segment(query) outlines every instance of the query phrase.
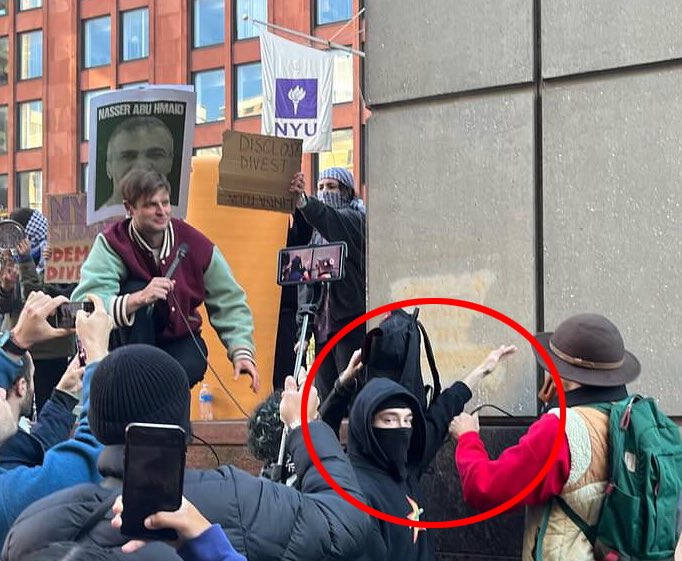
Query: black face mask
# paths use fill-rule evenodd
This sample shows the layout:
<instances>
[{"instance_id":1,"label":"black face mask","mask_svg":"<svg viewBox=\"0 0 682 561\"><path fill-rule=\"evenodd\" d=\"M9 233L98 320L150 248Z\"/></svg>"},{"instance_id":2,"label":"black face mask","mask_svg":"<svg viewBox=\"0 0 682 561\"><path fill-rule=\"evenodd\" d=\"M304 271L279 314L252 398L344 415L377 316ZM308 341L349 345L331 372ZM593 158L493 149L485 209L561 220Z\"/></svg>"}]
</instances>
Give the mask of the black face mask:
<instances>
[{"instance_id":1,"label":"black face mask","mask_svg":"<svg viewBox=\"0 0 682 561\"><path fill-rule=\"evenodd\" d=\"M378 443L389 463L388 467L392 474L402 479L406 479L406 469L408 454L412 433L412 428L394 428L388 429L375 427L373 430Z\"/></svg>"}]
</instances>

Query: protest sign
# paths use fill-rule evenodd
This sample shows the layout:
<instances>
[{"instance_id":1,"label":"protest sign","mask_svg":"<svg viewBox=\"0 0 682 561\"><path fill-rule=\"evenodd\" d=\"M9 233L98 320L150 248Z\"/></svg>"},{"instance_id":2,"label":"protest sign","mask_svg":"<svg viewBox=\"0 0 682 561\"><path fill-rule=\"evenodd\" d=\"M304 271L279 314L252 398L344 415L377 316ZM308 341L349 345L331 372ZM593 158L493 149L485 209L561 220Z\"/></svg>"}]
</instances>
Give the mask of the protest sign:
<instances>
[{"instance_id":1,"label":"protest sign","mask_svg":"<svg viewBox=\"0 0 682 561\"><path fill-rule=\"evenodd\" d=\"M90 102L89 161L87 224L125 214L120 188L120 181L131 168L152 169L166 176L171 186L171 204L174 216L184 218L187 210L187 198L196 108L196 94L184 88L173 89L160 87L120 90L106 92L94 97Z\"/></svg>"},{"instance_id":2,"label":"protest sign","mask_svg":"<svg viewBox=\"0 0 682 561\"><path fill-rule=\"evenodd\" d=\"M80 267L85 260L97 234L104 230L108 223L102 222L88 226L86 222L87 208L86 196L82 194L68 194L66 195L47 195L46 200L46 210L45 214L48 221L48 238L52 252L51 259L47 260L45 264L44 279L46 283L75 283L79 281L80 275Z\"/></svg>"},{"instance_id":3,"label":"protest sign","mask_svg":"<svg viewBox=\"0 0 682 561\"><path fill-rule=\"evenodd\" d=\"M222 156L219 167L219 182L217 200L219 205L243 207L289 213L295 210L295 195L288 191L293 175L301 169L302 143L301 139L286 139L234 131L226 131L223 135L223 145Z\"/></svg>"},{"instance_id":4,"label":"protest sign","mask_svg":"<svg viewBox=\"0 0 682 561\"><path fill-rule=\"evenodd\" d=\"M80 269L86 258L89 253L93 240L78 240L71 242L56 242L50 245L52 251L50 260L46 262L44 274L44 283L78 283L80 279Z\"/></svg>"}]
</instances>

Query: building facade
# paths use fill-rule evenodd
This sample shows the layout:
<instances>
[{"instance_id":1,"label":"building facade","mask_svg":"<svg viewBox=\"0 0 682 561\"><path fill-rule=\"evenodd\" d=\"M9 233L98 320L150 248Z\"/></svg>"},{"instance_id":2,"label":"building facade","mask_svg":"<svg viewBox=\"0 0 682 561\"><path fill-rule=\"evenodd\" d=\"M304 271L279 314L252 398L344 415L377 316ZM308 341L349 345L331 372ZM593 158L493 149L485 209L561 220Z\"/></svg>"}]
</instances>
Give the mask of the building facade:
<instances>
[{"instance_id":1,"label":"building facade","mask_svg":"<svg viewBox=\"0 0 682 561\"><path fill-rule=\"evenodd\" d=\"M682 284L679 271L682 260L682 102L682 2L663 0L654 3L601 0L373 0L367 3L366 98L373 111L367 127L368 234L369 308L395 300L428 296L470 300L498 310L531 331L553 330L570 315L586 312L603 313L620 328L626 347L642 361L642 376L627 389L658 398L663 411L682 420L679 366L682 360ZM518 417L508 420L488 416L482 431L492 457L517 439L537 413L537 373L530 344L510 327L489 316L453 306L424 306L419 316L429 332L440 371L446 383L460 377L497 344L515 343L520 352L481 385L471 404L494 403ZM510 561L520 559L523 515L517 511L476 525L433 532L441 561ZM424 514L432 520L454 520L473 514L461 501L450 448L444 449L433 471L422 482L429 497Z\"/></svg>"},{"instance_id":2,"label":"building facade","mask_svg":"<svg viewBox=\"0 0 682 561\"><path fill-rule=\"evenodd\" d=\"M228 129L260 133L261 83L259 33L264 26L253 21L267 22L360 49L364 39L362 18L352 19L361 7L358 0L0 0L0 204L4 209L25 206L40 208L45 194L86 191L88 156L88 108L92 97L107 90L153 84L193 84L197 93L197 118L194 143L195 154L220 154L223 130ZM334 74L333 151L316 155L304 155L303 170L309 175L330 164L352 168L361 185L362 133L361 59L339 54L335 59ZM288 39L303 41L282 33Z\"/></svg>"}]
</instances>

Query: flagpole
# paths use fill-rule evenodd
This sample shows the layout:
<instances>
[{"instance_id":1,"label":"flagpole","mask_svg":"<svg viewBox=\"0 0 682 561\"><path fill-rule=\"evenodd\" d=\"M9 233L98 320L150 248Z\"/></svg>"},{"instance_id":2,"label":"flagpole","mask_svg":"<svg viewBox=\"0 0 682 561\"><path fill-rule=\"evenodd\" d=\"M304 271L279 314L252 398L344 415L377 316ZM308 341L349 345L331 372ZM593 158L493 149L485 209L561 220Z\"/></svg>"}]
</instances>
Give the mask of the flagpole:
<instances>
[{"instance_id":1,"label":"flagpole","mask_svg":"<svg viewBox=\"0 0 682 561\"><path fill-rule=\"evenodd\" d=\"M321 38L310 35L291 29L285 27L251 18L246 13L241 17L245 20L249 20L256 24L269 28L275 29L314 42L326 45L329 48L331 48L344 51L363 58L365 57L365 53L347 46L338 44Z\"/></svg>"},{"instance_id":2,"label":"flagpole","mask_svg":"<svg viewBox=\"0 0 682 561\"><path fill-rule=\"evenodd\" d=\"M357 19L365 12L366 8L363 7L355 16L344 24L328 41L332 41L350 25Z\"/></svg>"}]
</instances>

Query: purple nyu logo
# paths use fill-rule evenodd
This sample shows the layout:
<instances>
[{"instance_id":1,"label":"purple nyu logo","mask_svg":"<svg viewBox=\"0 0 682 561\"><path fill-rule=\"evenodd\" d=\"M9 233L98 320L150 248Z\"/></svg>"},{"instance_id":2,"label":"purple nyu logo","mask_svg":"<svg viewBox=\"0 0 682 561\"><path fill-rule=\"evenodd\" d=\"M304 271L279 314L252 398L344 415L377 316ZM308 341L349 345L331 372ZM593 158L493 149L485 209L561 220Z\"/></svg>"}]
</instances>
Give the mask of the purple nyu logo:
<instances>
[{"instance_id":1,"label":"purple nyu logo","mask_svg":"<svg viewBox=\"0 0 682 561\"><path fill-rule=\"evenodd\" d=\"M318 79L290 79L276 78L275 101L275 117L287 119L313 119L317 118L317 103Z\"/></svg>"}]
</instances>

